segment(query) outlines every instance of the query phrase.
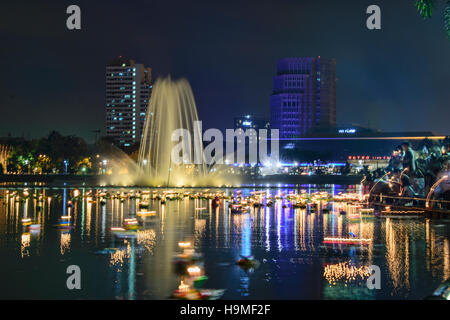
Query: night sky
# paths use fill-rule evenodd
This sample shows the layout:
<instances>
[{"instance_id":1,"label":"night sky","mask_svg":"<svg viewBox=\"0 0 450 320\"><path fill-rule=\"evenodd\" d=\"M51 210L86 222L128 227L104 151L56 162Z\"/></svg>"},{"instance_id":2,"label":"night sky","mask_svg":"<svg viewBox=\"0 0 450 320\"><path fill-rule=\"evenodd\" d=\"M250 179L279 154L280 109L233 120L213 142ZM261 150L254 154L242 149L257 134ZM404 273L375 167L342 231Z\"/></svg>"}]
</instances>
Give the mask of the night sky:
<instances>
[{"instance_id":1,"label":"night sky","mask_svg":"<svg viewBox=\"0 0 450 320\"><path fill-rule=\"evenodd\" d=\"M425 20L418 15L413 0L329 1L316 0L272 1L151 1L18 1L0 4L0 137L10 132L13 136L40 137L54 128L64 134L77 134L92 142L94 129L104 129L105 66L113 58L122 55L152 68L154 78L170 74L173 78L184 77L190 81L204 128L215 127L222 129L233 127L233 117L249 113L269 118L269 98L278 58L293 56L318 56L337 59L337 124L357 124L388 131L432 131L449 135L450 103L450 43L443 29L442 12L445 1L440 1L431 20ZM80 5L82 15L82 30L71 31L66 28L66 8L71 4ZM369 31L366 27L366 7L372 4L380 5L382 30Z\"/></svg>"}]
</instances>

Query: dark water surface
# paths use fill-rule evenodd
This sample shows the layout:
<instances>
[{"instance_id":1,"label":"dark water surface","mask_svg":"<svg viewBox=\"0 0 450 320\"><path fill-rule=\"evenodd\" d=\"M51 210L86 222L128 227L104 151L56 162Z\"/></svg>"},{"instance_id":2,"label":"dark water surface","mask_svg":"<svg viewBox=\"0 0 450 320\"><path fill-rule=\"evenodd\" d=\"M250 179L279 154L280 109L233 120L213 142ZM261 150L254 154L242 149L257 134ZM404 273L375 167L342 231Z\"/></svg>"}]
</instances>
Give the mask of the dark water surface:
<instances>
[{"instance_id":1,"label":"dark water surface","mask_svg":"<svg viewBox=\"0 0 450 320\"><path fill-rule=\"evenodd\" d=\"M449 244L450 224L448 220L367 218L357 219L338 214L345 204L329 202L330 213L313 213L304 209L283 208L281 200L272 208L254 208L247 214L230 214L226 205L213 212L208 201L192 199L174 200L162 205L157 201L150 201L150 210L157 210L155 219L146 219L143 229L139 230L137 239L115 239L109 228L122 226L123 219L136 216L136 199L109 199L103 207L95 197L76 200L71 211L75 227L72 231L60 231L53 226L62 215L68 214L62 203L71 197L74 189L28 188L28 201L17 201L9 195L14 191L22 196L24 189L0 189L0 298L65 299L167 299L180 284L180 278L174 273L172 259L179 252L178 241L193 240L197 251L203 253L205 274L209 277L204 287L226 289L223 299L421 299L430 294L444 280L450 276ZM381 271L381 290L368 290L365 277L356 272L370 265L378 265ZM350 233L373 241L368 245L323 245L323 237L348 237ZM68 265L78 265L81 269L81 290L68 290L66 285ZM252 254L261 264L254 272L246 272L234 264L240 257ZM42 226L40 232L27 232L20 221L25 217L36 219ZM86 196L97 189L80 189L80 194ZM106 248L118 248L115 253L97 252ZM345 190L337 186L326 189L332 193ZM271 189L272 195L289 189ZM231 195L236 189L220 189ZM307 192L318 190L306 186ZM352 192L359 191L358 187L351 187ZM243 193L249 193L253 189L244 189ZM115 188L109 192L123 191ZM39 203L40 195L44 201Z\"/></svg>"}]
</instances>

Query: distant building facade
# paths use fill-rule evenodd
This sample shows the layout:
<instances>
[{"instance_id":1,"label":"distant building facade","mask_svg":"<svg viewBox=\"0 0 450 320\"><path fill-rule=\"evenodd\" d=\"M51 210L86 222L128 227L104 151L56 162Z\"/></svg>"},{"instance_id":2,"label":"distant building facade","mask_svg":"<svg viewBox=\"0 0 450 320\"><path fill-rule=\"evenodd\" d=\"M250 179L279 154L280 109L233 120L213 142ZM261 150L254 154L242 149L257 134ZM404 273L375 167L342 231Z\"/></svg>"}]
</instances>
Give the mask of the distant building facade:
<instances>
[{"instance_id":1,"label":"distant building facade","mask_svg":"<svg viewBox=\"0 0 450 320\"><path fill-rule=\"evenodd\" d=\"M319 57L302 57L298 58L286 58L278 60L277 65L277 74L273 80L273 92L270 98L271 120L270 118L271 127L279 129L280 138L292 138L304 136L318 130L322 130L325 128L335 127L336 123L336 63L335 59L323 59Z\"/></svg>"},{"instance_id":2,"label":"distant building facade","mask_svg":"<svg viewBox=\"0 0 450 320\"><path fill-rule=\"evenodd\" d=\"M360 163L375 161L379 164L384 160L388 160L394 148L398 146L404 141L409 141L415 149L423 139L438 140L444 140L446 136L437 135L432 132L382 132L360 127L343 127L337 129L335 133L322 136L280 139L282 157L285 151L299 150L306 154L316 154L320 160L331 161L356 161Z\"/></svg>"},{"instance_id":3,"label":"distant building facade","mask_svg":"<svg viewBox=\"0 0 450 320\"><path fill-rule=\"evenodd\" d=\"M144 125L147 109L150 99L152 87L151 69L146 67L142 64L136 64L133 60L124 58L120 56L109 63L106 68L106 136L113 139L116 145L125 147L130 146L139 141L143 132Z\"/></svg>"},{"instance_id":4,"label":"distant building facade","mask_svg":"<svg viewBox=\"0 0 450 320\"><path fill-rule=\"evenodd\" d=\"M259 129L264 129L269 130L270 128L270 121L267 119L251 116L253 115L244 115L246 116L236 117L234 119L234 128L235 130L240 128L240 129L244 130L244 132L248 129L253 129L255 130L255 134L249 134L249 141L256 142L257 142L258 137ZM268 130L267 132L267 136L270 136L270 132Z\"/></svg>"}]
</instances>

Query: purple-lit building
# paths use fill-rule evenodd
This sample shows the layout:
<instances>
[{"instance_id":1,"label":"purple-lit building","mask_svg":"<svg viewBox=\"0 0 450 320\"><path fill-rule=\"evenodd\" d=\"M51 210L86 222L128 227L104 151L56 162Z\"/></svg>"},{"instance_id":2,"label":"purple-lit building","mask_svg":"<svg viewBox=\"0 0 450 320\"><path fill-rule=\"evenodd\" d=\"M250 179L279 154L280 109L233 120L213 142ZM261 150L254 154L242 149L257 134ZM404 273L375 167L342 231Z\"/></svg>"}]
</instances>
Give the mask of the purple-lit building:
<instances>
[{"instance_id":1,"label":"purple-lit building","mask_svg":"<svg viewBox=\"0 0 450 320\"><path fill-rule=\"evenodd\" d=\"M273 92L270 98L271 116L270 122L272 128L278 128L280 133L280 138L291 138L300 137L318 130L336 126L336 77L335 75L336 63L335 59L323 59L319 57L295 57L293 58L284 58L277 61L277 74L273 80Z\"/></svg>"}]
</instances>

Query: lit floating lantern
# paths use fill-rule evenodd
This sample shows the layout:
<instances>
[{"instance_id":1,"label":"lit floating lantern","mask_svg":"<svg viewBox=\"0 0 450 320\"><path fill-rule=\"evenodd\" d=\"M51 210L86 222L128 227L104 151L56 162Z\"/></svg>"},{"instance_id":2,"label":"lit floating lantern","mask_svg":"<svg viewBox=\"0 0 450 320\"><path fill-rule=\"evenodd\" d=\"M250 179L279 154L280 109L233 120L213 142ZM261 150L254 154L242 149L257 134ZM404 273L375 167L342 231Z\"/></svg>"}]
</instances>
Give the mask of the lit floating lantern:
<instances>
[{"instance_id":1,"label":"lit floating lantern","mask_svg":"<svg viewBox=\"0 0 450 320\"><path fill-rule=\"evenodd\" d=\"M323 241L324 244L343 244L350 245L361 244L366 245L370 244L372 240L371 239L355 238L347 238L329 237L325 237Z\"/></svg>"},{"instance_id":2,"label":"lit floating lantern","mask_svg":"<svg viewBox=\"0 0 450 320\"><path fill-rule=\"evenodd\" d=\"M189 285L184 284L184 283L182 280L179 286L178 285L178 290L181 292L187 292L189 289Z\"/></svg>"},{"instance_id":3,"label":"lit floating lantern","mask_svg":"<svg viewBox=\"0 0 450 320\"><path fill-rule=\"evenodd\" d=\"M191 243L189 242L179 242L178 245L180 248L189 248L191 245Z\"/></svg>"},{"instance_id":4,"label":"lit floating lantern","mask_svg":"<svg viewBox=\"0 0 450 320\"><path fill-rule=\"evenodd\" d=\"M194 266L196 265L192 266L191 266L187 268L187 270L188 274L192 277L196 276L200 276L201 274L201 268L198 266Z\"/></svg>"},{"instance_id":5,"label":"lit floating lantern","mask_svg":"<svg viewBox=\"0 0 450 320\"><path fill-rule=\"evenodd\" d=\"M139 211L135 214L141 217L152 216L156 215L156 211L148 211L143 210Z\"/></svg>"},{"instance_id":6,"label":"lit floating lantern","mask_svg":"<svg viewBox=\"0 0 450 320\"><path fill-rule=\"evenodd\" d=\"M32 223L30 218L25 218L21 220L22 224L25 226L31 225Z\"/></svg>"},{"instance_id":7,"label":"lit floating lantern","mask_svg":"<svg viewBox=\"0 0 450 320\"><path fill-rule=\"evenodd\" d=\"M119 227L113 227L112 226L111 231L116 232L127 231L123 228Z\"/></svg>"}]
</instances>

